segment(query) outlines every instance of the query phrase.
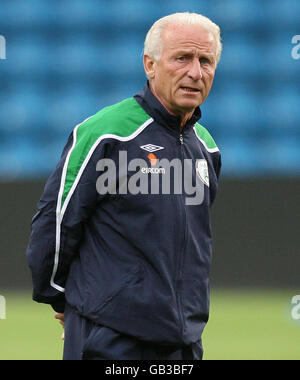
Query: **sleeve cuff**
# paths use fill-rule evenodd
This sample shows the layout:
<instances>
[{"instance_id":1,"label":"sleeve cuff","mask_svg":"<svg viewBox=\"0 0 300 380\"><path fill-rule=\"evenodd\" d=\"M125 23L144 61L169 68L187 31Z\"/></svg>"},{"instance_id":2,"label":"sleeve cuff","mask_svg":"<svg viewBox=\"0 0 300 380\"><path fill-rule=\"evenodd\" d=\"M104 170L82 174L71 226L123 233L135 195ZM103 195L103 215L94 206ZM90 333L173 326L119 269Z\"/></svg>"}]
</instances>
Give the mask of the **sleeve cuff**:
<instances>
[{"instance_id":1,"label":"sleeve cuff","mask_svg":"<svg viewBox=\"0 0 300 380\"><path fill-rule=\"evenodd\" d=\"M51 305L51 306L55 312L60 313L64 313L65 309L65 302L63 301L59 302L56 303L52 304Z\"/></svg>"}]
</instances>

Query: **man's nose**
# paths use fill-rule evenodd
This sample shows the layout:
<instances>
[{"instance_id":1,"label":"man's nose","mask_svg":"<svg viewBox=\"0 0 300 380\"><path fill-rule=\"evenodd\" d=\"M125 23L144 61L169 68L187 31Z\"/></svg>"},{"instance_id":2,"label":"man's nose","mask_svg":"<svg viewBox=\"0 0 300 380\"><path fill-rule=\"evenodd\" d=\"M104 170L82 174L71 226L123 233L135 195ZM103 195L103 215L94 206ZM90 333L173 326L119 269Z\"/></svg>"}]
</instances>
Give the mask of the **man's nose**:
<instances>
[{"instance_id":1,"label":"man's nose","mask_svg":"<svg viewBox=\"0 0 300 380\"><path fill-rule=\"evenodd\" d=\"M194 59L191 64L188 74L192 79L197 80L201 79L202 77L202 72L201 65L198 59Z\"/></svg>"}]
</instances>

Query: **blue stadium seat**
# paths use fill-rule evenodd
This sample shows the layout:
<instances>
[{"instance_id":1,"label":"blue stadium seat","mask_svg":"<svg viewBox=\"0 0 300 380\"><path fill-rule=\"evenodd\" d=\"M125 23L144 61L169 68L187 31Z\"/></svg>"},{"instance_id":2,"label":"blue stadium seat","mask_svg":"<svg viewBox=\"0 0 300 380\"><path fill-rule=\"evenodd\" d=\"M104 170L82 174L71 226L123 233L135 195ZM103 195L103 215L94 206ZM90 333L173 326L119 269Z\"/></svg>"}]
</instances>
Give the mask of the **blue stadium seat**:
<instances>
[{"instance_id":1,"label":"blue stadium seat","mask_svg":"<svg viewBox=\"0 0 300 380\"><path fill-rule=\"evenodd\" d=\"M202 1L194 0L183 1L179 0L174 0L170 1L160 1L158 6L158 2L147 2L152 5L153 9L152 11L153 15L153 21L158 18L166 15L171 13L180 12L184 12L188 11L191 12L195 12L207 14L211 8L211 1L207 0L200 0Z\"/></svg>"},{"instance_id":2,"label":"blue stadium seat","mask_svg":"<svg viewBox=\"0 0 300 380\"><path fill-rule=\"evenodd\" d=\"M27 177L30 172L37 173L40 169L40 163L37 157L42 158L37 150L37 146L29 142L30 141L25 142L19 138L19 139L12 138L0 152L0 170L2 174L7 178L13 179L18 178Z\"/></svg>"},{"instance_id":3,"label":"blue stadium seat","mask_svg":"<svg viewBox=\"0 0 300 380\"><path fill-rule=\"evenodd\" d=\"M55 59L55 65L54 69L56 73L64 75L73 78L80 78L80 75L90 74L88 75L96 75L106 67L106 73L109 67L106 60L106 65L102 64L105 59L105 48L99 44L94 43L87 35L74 34L62 40L57 42L54 55Z\"/></svg>"},{"instance_id":4,"label":"blue stadium seat","mask_svg":"<svg viewBox=\"0 0 300 380\"><path fill-rule=\"evenodd\" d=\"M258 0L254 0L250 2L248 2L237 0L229 0L225 2L211 2L209 11L207 15L220 24L220 26L227 30L243 30L247 31L247 28L258 27L265 25L268 15L267 13L268 5L264 2Z\"/></svg>"},{"instance_id":5,"label":"blue stadium seat","mask_svg":"<svg viewBox=\"0 0 300 380\"><path fill-rule=\"evenodd\" d=\"M108 54L104 56L110 61L109 68L113 74L117 76L120 75L126 77L126 76L143 72L143 42L138 43L138 40L133 38L123 38L117 45L113 46L108 46L103 49ZM105 62L106 66L108 64Z\"/></svg>"},{"instance_id":6,"label":"blue stadium seat","mask_svg":"<svg viewBox=\"0 0 300 380\"><path fill-rule=\"evenodd\" d=\"M263 169L262 166L261 158L259 154L258 147L259 142L252 139L242 138L237 135L229 135L219 138L218 145L221 151L222 155L222 174L226 176L236 176L247 177L252 176L258 173Z\"/></svg>"},{"instance_id":7,"label":"blue stadium seat","mask_svg":"<svg viewBox=\"0 0 300 380\"><path fill-rule=\"evenodd\" d=\"M53 94L49 101L48 110L47 108L48 113L47 117L53 131L57 134L58 138L61 135L66 137L73 130L76 125L97 112L103 107L104 98L104 94L101 90L97 91L92 87L80 85L74 86L75 85L65 88L60 92Z\"/></svg>"},{"instance_id":8,"label":"blue stadium seat","mask_svg":"<svg viewBox=\"0 0 300 380\"><path fill-rule=\"evenodd\" d=\"M278 0L273 0L272 2L268 2L268 11L267 9L268 18L272 23L274 25L280 25L280 29L284 30L284 28L289 28L292 24L296 25L299 24L300 6L300 2L297 0L288 0L284 1ZM275 29L278 31L278 28Z\"/></svg>"},{"instance_id":9,"label":"blue stadium seat","mask_svg":"<svg viewBox=\"0 0 300 380\"><path fill-rule=\"evenodd\" d=\"M296 133L300 133L299 127L300 113L300 95L298 87L296 83L292 85L285 85L280 82L277 86L273 86L266 95L264 101L264 113L266 121L265 127L270 135L277 136L279 140L283 136Z\"/></svg>"},{"instance_id":10,"label":"blue stadium seat","mask_svg":"<svg viewBox=\"0 0 300 380\"><path fill-rule=\"evenodd\" d=\"M59 21L66 29L71 27L75 30L85 24L91 25L98 20L101 22L101 12L99 12L101 5L104 9L102 2L90 0L89 2L78 0L62 0L57 2L57 6L56 8Z\"/></svg>"},{"instance_id":11,"label":"blue stadium seat","mask_svg":"<svg viewBox=\"0 0 300 380\"><path fill-rule=\"evenodd\" d=\"M257 138L242 139L236 136L229 136L219 139L219 146L221 150L223 159L223 175L228 175L241 176L246 177L255 175L262 176L300 176L300 143L299 138L294 138L287 136L280 139L272 137L263 139Z\"/></svg>"},{"instance_id":12,"label":"blue stadium seat","mask_svg":"<svg viewBox=\"0 0 300 380\"><path fill-rule=\"evenodd\" d=\"M283 176L300 176L300 144L299 137L295 138L285 135L280 139L272 137L264 141L264 144L261 150L261 161L264 168L264 175Z\"/></svg>"},{"instance_id":13,"label":"blue stadium seat","mask_svg":"<svg viewBox=\"0 0 300 380\"><path fill-rule=\"evenodd\" d=\"M194 11L203 13L221 25L224 49L212 92L202 108L203 114L202 122L212 133L223 152L224 173L230 175L260 175L299 172L300 134L299 130L300 110L300 79L299 60L291 59L292 36L299 33L300 0L251 1L229 0L225 2L212 2L208 0L160 1L120 0L116 1L96 0L53 0L49 2L37 0L1 0L1 33L7 37L7 60L0 61L1 78L0 109L1 120L0 127L0 177L11 176L42 176L53 168L70 133L74 126L103 107L119 101L136 93L142 88L146 80L142 63L142 52L145 33L156 19L170 13L180 11Z\"/></svg>"},{"instance_id":14,"label":"blue stadium seat","mask_svg":"<svg viewBox=\"0 0 300 380\"><path fill-rule=\"evenodd\" d=\"M45 92L41 92L39 88L33 85L24 84L16 87L16 91L12 92L3 102L0 102L0 112L3 122L0 126L0 130L15 131L22 132L24 131L33 133L41 128L41 126L45 125L47 104L45 96Z\"/></svg>"},{"instance_id":15,"label":"blue stadium seat","mask_svg":"<svg viewBox=\"0 0 300 380\"><path fill-rule=\"evenodd\" d=\"M151 21L153 16L156 18L157 11L163 6L163 2L160 2L159 7L151 2L144 2L139 0L135 0L127 1L122 0L117 2L111 2L110 9L110 15L108 19L112 21L112 25L119 27L130 29L141 28L145 23L147 30L155 20Z\"/></svg>"},{"instance_id":16,"label":"blue stadium seat","mask_svg":"<svg viewBox=\"0 0 300 380\"><path fill-rule=\"evenodd\" d=\"M9 179L14 180L20 179L22 175L20 166L16 151L13 149L9 149L9 147L7 146L2 146L2 143L0 146L1 147L0 152L0 174L1 178Z\"/></svg>"},{"instance_id":17,"label":"blue stadium seat","mask_svg":"<svg viewBox=\"0 0 300 380\"><path fill-rule=\"evenodd\" d=\"M35 33L21 33L7 41L7 60L4 69L6 74L13 79L17 76L23 79L27 77L32 78L45 76L50 69L54 61L55 63L55 52L49 47L46 39L43 39Z\"/></svg>"},{"instance_id":18,"label":"blue stadium seat","mask_svg":"<svg viewBox=\"0 0 300 380\"><path fill-rule=\"evenodd\" d=\"M212 122L218 125L223 125L223 129L224 133L234 133L241 136L256 134L261 127L261 117L263 112L261 105L260 94L254 91L252 87L249 83L239 84L233 81L233 83L221 86L220 90L216 92L213 90L210 96L202 107L205 117L209 116Z\"/></svg>"},{"instance_id":19,"label":"blue stadium seat","mask_svg":"<svg viewBox=\"0 0 300 380\"><path fill-rule=\"evenodd\" d=\"M267 69L265 66L263 58L264 54L264 45L259 41L256 38L250 37L246 34L236 35L229 35L223 42L223 51L221 60L218 69L221 75L223 74L243 77L248 75L252 76L262 72Z\"/></svg>"},{"instance_id":20,"label":"blue stadium seat","mask_svg":"<svg viewBox=\"0 0 300 380\"><path fill-rule=\"evenodd\" d=\"M45 139L35 139L28 136L24 136L21 138L17 136L11 136L11 139L7 141L4 147L1 146L0 153L0 170L1 176L12 179L19 178L30 178L43 177L50 174L54 170L56 165L60 158L63 148L66 143L67 139L58 139L53 141Z\"/></svg>"},{"instance_id":21,"label":"blue stadium seat","mask_svg":"<svg viewBox=\"0 0 300 380\"><path fill-rule=\"evenodd\" d=\"M45 28L46 27L52 27L55 22L56 16L56 10L52 0L51 3L43 1L35 0L28 0L24 1L14 0L1 0L1 23L2 27L7 28L13 27L14 29L19 28L35 29L39 27Z\"/></svg>"},{"instance_id":22,"label":"blue stadium seat","mask_svg":"<svg viewBox=\"0 0 300 380\"><path fill-rule=\"evenodd\" d=\"M299 78L299 61L293 59L292 54L292 50L295 45L292 44L292 38L296 32L294 28L294 31L286 30L278 31L272 34L272 38L268 40L265 46L264 54L265 70L266 75L269 76L277 83L278 79L292 82ZM298 33L300 35L300 28Z\"/></svg>"}]
</instances>

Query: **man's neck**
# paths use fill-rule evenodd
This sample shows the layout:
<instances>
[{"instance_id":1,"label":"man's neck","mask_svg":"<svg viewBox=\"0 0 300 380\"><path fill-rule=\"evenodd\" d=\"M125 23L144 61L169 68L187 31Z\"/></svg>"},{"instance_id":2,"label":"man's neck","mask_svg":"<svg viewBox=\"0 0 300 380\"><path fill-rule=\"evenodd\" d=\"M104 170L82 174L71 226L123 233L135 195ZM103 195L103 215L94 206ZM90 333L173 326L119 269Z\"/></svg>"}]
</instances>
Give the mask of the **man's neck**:
<instances>
[{"instance_id":1,"label":"man's neck","mask_svg":"<svg viewBox=\"0 0 300 380\"><path fill-rule=\"evenodd\" d=\"M189 113L182 116L181 117L181 122L180 126L181 132L188 121L190 119L191 119L194 113L194 110L190 112Z\"/></svg>"},{"instance_id":2,"label":"man's neck","mask_svg":"<svg viewBox=\"0 0 300 380\"><path fill-rule=\"evenodd\" d=\"M170 106L162 99L158 96L150 82L150 86L149 87L151 91L153 94L166 109L170 114L176 116L180 116L181 118L181 122L180 126L181 132L188 121L193 115L195 110L194 109L191 111L187 113L181 113L180 111L176 112L174 110L170 109Z\"/></svg>"}]
</instances>

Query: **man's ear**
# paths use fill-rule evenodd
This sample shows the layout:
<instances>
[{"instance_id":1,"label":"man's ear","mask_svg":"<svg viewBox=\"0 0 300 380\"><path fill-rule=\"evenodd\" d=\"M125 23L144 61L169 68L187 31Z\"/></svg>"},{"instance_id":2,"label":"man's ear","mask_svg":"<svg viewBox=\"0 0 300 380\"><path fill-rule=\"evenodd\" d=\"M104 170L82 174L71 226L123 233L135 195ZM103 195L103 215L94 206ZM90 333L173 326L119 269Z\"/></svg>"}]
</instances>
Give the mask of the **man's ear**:
<instances>
[{"instance_id":1,"label":"man's ear","mask_svg":"<svg viewBox=\"0 0 300 380\"><path fill-rule=\"evenodd\" d=\"M150 80L153 79L154 79L155 73L155 69L156 63L153 58L148 55L145 54L143 57L144 68L146 75Z\"/></svg>"}]
</instances>

